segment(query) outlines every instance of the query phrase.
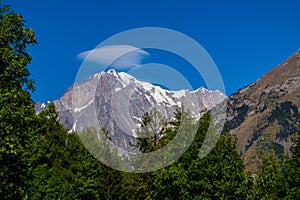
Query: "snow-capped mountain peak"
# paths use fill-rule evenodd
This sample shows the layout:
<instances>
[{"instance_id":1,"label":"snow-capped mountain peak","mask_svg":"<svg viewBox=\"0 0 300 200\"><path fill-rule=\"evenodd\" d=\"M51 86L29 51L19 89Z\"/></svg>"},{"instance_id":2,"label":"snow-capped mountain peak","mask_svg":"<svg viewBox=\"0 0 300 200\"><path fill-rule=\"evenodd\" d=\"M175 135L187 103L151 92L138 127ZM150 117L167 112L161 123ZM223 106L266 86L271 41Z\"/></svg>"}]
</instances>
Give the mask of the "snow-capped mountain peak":
<instances>
[{"instance_id":1,"label":"snow-capped mountain peak","mask_svg":"<svg viewBox=\"0 0 300 200\"><path fill-rule=\"evenodd\" d=\"M118 73L113 69L108 71L99 73L89 77L86 81L72 85L63 95L60 99L54 101L61 121L70 131L81 131L85 128L90 127L103 127L110 131L111 135L118 137L124 133L124 128L126 131L135 129L140 125L140 120L144 114L154 108L156 109L168 120L172 119L175 111L183 105L190 114L195 117L199 117L199 113L205 109L210 109L224 101L227 97L219 91L210 91L202 87L194 91L183 90L177 91L170 91L146 82L140 81L128 74L123 72ZM37 110L45 109L45 104L40 104L40 106Z\"/></svg>"}]
</instances>

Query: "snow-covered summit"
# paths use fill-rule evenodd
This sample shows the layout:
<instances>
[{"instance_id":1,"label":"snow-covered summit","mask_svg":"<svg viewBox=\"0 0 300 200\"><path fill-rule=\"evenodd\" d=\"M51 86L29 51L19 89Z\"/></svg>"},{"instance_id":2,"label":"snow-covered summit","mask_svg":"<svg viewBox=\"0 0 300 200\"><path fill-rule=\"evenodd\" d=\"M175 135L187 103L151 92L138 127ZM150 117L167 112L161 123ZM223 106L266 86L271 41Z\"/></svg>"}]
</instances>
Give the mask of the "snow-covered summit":
<instances>
[{"instance_id":1,"label":"snow-covered summit","mask_svg":"<svg viewBox=\"0 0 300 200\"><path fill-rule=\"evenodd\" d=\"M205 109L211 109L219 103L224 101L227 97L219 91L210 91L202 87L194 91L183 90L177 91L170 91L146 82L140 81L128 74L123 72L118 73L113 69L108 71L99 73L89 77L86 81L72 85L63 95L62 97L54 102L61 121L66 127L72 131L80 131L88 127L103 127L110 131L112 135L117 136L124 134L124 129L129 130L134 130L138 125L142 116L151 109L155 108L168 120L172 119L175 111L183 105L186 111L189 111L192 116L199 117L199 113ZM45 107L45 104L41 104L40 107Z\"/></svg>"}]
</instances>

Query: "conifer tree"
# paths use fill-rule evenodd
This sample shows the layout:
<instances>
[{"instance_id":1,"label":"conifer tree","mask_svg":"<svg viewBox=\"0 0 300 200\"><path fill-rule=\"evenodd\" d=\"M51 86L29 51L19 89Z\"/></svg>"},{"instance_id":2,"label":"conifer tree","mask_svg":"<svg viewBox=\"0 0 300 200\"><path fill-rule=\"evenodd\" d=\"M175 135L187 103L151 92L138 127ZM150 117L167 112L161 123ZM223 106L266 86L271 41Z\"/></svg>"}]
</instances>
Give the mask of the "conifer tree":
<instances>
[{"instance_id":1,"label":"conifer tree","mask_svg":"<svg viewBox=\"0 0 300 200\"><path fill-rule=\"evenodd\" d=\"M248 189L251 185L251 178L244 171L243 161L239 156L236 150L236 140L231 136L227 134L222 135L213 149L206 157L202 158L199 157L199 151L204 139L210 125L211 118L210 114L207 112L202 115L196 136L193 142L186 152L176 161L169 166L158 171L154 172L155 176L153 183L154 185L148 196L149 199L227 199L245 199L248 195ZM178 113L176 114L179 116L182 114ZM181 123L172 123L176 125ZM187 136L190 133L186 132Z\"/></svg>"}]
</instances>

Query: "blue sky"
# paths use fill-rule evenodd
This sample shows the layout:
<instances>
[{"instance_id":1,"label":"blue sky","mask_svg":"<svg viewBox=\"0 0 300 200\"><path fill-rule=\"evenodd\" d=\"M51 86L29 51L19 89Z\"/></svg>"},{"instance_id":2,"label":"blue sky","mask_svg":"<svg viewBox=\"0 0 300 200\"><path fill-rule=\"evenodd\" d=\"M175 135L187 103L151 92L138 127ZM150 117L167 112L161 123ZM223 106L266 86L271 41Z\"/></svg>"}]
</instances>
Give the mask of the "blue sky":
<instances>
[{"instance_id":1,"label":"blue sky","mask_svg":"<svg viewBox=\"0 0 300 200\"><path fill-rule=\"evenodd\" d=\"M230 1L187 1L155 1L113 1L87 0L83 1L49 0L42 1L34 0L21 1L15 0L3 0L3 4L10 4L14 11L23 15L28 26L34 29L39 44L29 49L33 58L29 68L36 83L36 90L32 97L36 101L54 100L60 97L63 93L74 81L82 61L78 58L78 54L92 49L102 41L115 34L129 29L141 27L162 27L172 29L183 33L193 38L205 48L216 64L222 76L226 89L227 95L256 80L269 70L279 64L300 48L300 2L296 0L278 1L253 1L248 0Z\"/></svg>"}]
</instances>

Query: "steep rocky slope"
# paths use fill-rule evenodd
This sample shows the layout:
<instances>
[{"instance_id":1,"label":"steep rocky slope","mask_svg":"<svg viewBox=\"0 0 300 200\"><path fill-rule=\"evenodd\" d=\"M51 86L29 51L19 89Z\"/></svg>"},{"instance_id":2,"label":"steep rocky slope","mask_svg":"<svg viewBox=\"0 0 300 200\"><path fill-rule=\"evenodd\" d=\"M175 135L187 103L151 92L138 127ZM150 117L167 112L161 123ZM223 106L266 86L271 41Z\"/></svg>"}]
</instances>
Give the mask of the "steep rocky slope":
<instances>
[{"instance_id":1,"label":"steep rocky slope","mask_svg":"<svg viewBox=\"0 0 300 200\"><path fill-rule=\"evenodd\" d=\"M300 123L300 116L299 112L300 104L300 49L281 64L264 75L255 82L241 89L229 97L227 111L230 133L236 135L238 139L238 149L245 161L246 169L250 171L255 172L261 160L263 153L274 151L278 157L291 153L293 133L297 131L297 124Z\"/></svg>"}]
</instances>

